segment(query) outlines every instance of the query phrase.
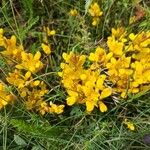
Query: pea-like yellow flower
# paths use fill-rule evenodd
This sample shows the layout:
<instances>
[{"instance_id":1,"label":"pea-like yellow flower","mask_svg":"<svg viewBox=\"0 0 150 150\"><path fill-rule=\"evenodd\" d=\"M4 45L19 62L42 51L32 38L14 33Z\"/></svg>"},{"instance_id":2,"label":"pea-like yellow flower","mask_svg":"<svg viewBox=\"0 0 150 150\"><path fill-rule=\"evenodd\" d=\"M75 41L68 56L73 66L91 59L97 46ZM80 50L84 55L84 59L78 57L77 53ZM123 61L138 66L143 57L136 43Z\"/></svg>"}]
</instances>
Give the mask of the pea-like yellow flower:
<instances>
[{"instance_id":1,"label":"pea-like yellow flower","mask_svg":"<svg viewBox=\"0 0 150 150\"><path fill-rule=\"evenodd\" d=\"M23 76L19 70L15 69L13 73L9 73L9 75L6 79L9 83L19 88L19 89L24 87L26 82L26 81ZM29 78L24 77L27 79Z\"/></svg>"},{"instance_id":2,"label":"pea-like yellow flower","mask_svg":"<svg viewBox=\"0 0 150 150\"><path fill-rule=\"evenodd\" d=\"M110 51L114 53L112 54L118 55L116 56L121 56L123 53L124 43L122 42L117 41L112 37L108 37L107 45L108 45Z\"/></svg>"},{"instance_id":3,"label":"pea-like yellow flower","mask_svg":"<svg viewBox=\"0 0 150 150\"><path fill-rule=\"evenodd\" d=\"M123 123L126 125L129 130L134 131L135 129L135 128L134 124L126 119L125 119Z\"/></svg>"},{"instance_id":4,"label":"pea-like yellow flower","mask_svg":"<svg viewBox=\"0 0 150 150\"><path fill-rule=\"evenodd\" d=\"M35 73L42 69L43 68L43 64L40 60L41 56L41 54L38 50L35 55L34 55L30 53L23 52L21 53L22 61L20 64L16 65L16 68L21 70L22 69L29 71L33 73Z\"/></svg>"},{"instance_id":5,"label":"pea-like yellow flower","mask_svg":"<svg viewBox=\"0 0 150 150\"><path fill-rule=\"evenodd\" d=\"M50 106L49 111L52 113L60 114L63 113L64 109L65 106L63 105L58 105L54 104L51 102L50 101Z\"/></svg>"},{"instance_id":6,"label":"pea-like yellow flower","mask_svg":"<svg viewBox=\"0 0 150 150\"><path fill-rule=\"evenodd\" d=\"M50 30L50 28L49 27L45 27L44 25L43 30L46 34L48 36L53 36L57 33L56 32L55 30Z\"/></svg>"},{"instance_id":7,"label":"pea-like yellow flower","mask_svg":"<svg viewBox=\"0 0 150 150\"><path fill-rule=\"evenodd\" d=\"M78 15L78 11L75 9L71 9L69 13L69 15L74 17Z\"/></svg>"},{"instance_id":8,"label":"pea-like yellow flower","mask_svg":"<svg viewBox=\"0 0 150 150\"><path fill-rule=\"evenodd\" d=\"M99 3L94 2L96 3L91 4L89 11L90 15L93 17L100 17L103 13L100 8L98 4Z\"/></svg>"},{"instance_id":9,"label":"pea-like yellow flower","mask_svg":"<svg viewBox=\"0 0 150 150\"><path fill-rule=\"evenodd\" d=\"M98 25L98 24L100 20L98 17L94 17L92 20L92 25L94 26Z\"/></svg>"},{"instance_id":10,"label":"pea-like yellow flower","mask_svg":"<svg viewBox=\"0 0 150 150\"><path fill-rule=\"evenodd\" d=\"M7 57L6 62L7 60L8 64L14 64L12 63L17 62L19 63L21 60L21 52L24 50L22 45L17 45L17 40L15 36L13 34L10 39L9 39L4 36L3 35L4 32L3 29L0 29L1 30L0 33L0 45L3 49L4 47L4 51L0 52L6 57Z\"/></svg>"},{"instance_id":11,"label":"pea-like yellow flower","mask_svg":"<svg viewBox=\"0 0 150 150\"><path fill-rule=\"evenodd\" d=\"M41 45L43 50L45 54L49 55L51 53L51 49L50 45L49 45L42 43L42 45Z\"/></svg>"}]
</instances>

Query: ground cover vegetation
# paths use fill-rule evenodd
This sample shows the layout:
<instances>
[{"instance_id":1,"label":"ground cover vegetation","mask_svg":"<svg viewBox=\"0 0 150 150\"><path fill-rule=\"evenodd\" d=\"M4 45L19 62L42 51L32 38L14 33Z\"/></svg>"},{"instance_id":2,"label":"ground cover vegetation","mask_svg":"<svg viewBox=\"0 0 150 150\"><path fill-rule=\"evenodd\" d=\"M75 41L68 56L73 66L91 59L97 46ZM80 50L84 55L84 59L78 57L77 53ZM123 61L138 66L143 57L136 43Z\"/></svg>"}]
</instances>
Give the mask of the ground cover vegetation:
<instances>
[{"instance_id":1,"label":"ground cover vegetation","mask_svg":"<svg viewBox=\"0 0 150 150\"><path fill-rule=\"evenodd\" d=\"M2 0L0 3L0 127L0 149L7 150L68 150L72 149L79 150L131 150L150 149L150 109L150 23L150 4L149 0L92 0L31 0Z\"/></svg>"}]
</instances>

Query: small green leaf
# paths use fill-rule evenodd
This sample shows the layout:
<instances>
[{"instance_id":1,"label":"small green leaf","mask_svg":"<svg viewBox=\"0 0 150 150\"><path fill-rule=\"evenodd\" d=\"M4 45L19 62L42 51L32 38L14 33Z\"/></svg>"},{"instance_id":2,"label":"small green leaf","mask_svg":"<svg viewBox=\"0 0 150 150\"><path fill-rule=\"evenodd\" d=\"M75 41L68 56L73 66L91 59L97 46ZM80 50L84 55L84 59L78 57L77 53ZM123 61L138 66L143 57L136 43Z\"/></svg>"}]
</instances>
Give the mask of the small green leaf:
<instances>
[{"instance_id":1,"label":"small green leaf","mask_svg":"<svg viewBox=\"0 0 150 150\"><path fill-rule=\"evenodd\" d=\"M26 146L27 144L24 139L23 139L19 136L18 135L14 135L14 141L15 141L17 145L22 146Z\"/></svg>"},{"instance_id":2,"label":"small green leaf","mask_svg":"<svg viewBox=\"0 0 150 150\"><path fill-rule=\"evenodd\" d=\"M43 150L43 148L39 146L33 146L31 150Z\"/></svg>"}]
</instances>

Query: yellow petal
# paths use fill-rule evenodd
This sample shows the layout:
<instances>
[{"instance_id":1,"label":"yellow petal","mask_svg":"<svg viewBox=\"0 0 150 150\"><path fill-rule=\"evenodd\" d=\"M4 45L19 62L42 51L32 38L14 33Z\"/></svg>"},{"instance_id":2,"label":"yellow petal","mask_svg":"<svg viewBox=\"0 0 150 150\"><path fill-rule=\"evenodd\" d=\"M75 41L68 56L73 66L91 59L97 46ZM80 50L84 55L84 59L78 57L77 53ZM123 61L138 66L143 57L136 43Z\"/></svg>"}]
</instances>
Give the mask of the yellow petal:
<instances>
[{"instance_id":1,"label":"yellow petal","mask_svg":"<svg viewBox=\"0 0 150 150\"><path fill-rule=\"evenodd\" d=\"M61 63L60 65L61 69L64 69L66 64L65 63Z\"/></svg>"},{"instance_id":2,"label":"yellow petal","mask_svg":"<svg viewBox=\"0 0 150 150\"><path fill-rule=\"evenodd\" d=\"M63 75L63 73L62 72L58 72L58 76L62 77Z\"/></svg>"},{"instance_id":3,"label":"yellow petal","mask_svg":"<svg viewBox=\"0 0 150 150\"><path fill-rule=\"evenodd\" d=\"M36 71L35 70L35 67L33 66L29 66L29 70L32 72Z\"/></svg>"},{"instance_id":4,"label":"yellow petal","mask_svg":"<svg viewBox=\"0 0 150 150\"><path fill-rule=\"evenodd\" d=\"M68 57L67 53L63 53L62 56L65 61L66 61Z\"/></svg>"},{"instance_id":5,"label":"yellow petal","mask_svg":"<svg viewBox=\"0 0 150 150\"><path fill-rule=\"evenodd\" d=\"M87 112L89 112L93 111L94 107L94 102L92 101L86 101L86 108Z\"/></svg>"},{"instance_id":6,"label":"yellow petal","mask_svg":"<svg viewBox=\"0 0 150 150\"><path fill-rule=\"evenodd\" d=\"M103 99L111 95L112 93L112 89L110 88L105 88L101 93L100 99Z\"/></svg>"},{"instance_id":7,"label":"yellow petal","mask_svg":"<svg viewBox=\"0 0 150 150\"><path fill-rule=\"evenodd\" d=\"M21 56L23 61L26 61L28 59L27 54L28 53L22 52L21 51Z\"/></svg>"},{"instance_id":8,"label":"yellow petal","mask_svg":"<svg viewBox=\"0 0 150 150\"><path fill-rule=\"evenodd\" d=\"M34 81L33 85L36 86L37 86L41 83L39 82L41 81L38 80Z\"/></svg>"},{"instance_id":9,"label":"yellow petal","mask_svg":"<svg viewBox=\"0 0 150 150\"><path fill-rule=\"evenodd\" d=\"M34 57L34 60L39 60L41 56L41 53L38 51L37 51Z\"/></svg>"},{"instance_id":10,"label":"yellow petal","mask_svg":"<svg viewBox=\"0 0 150 150\"><path fill-rule=\"evenodd\" d=\"M94 53L90 53L89 58L89 60L94 61L96 60L96 55Z\"/></svg>"},{"instance_id":11,"label":"yellow petal","mask_svg":"<svg viewBox=\"0 0 150 150\"><path fill-rule=\"evenodd\" d=\"M136 36L132 33L129 35L130 40L134 41L132 40L134 40Z\"/></svg>"},{"instance_id":12,"label":"yellow petal","mask_svg":"<svg viewBox=\"0 0 150 150\"><path fill-rule=\"evenodd\" d=\"M55 35L56 33L56 31L55 30L51 30L50 33L50 35Z\"/></svg>"},{"instance_id":13,"label":"yellow petal","mask_svg":"<svg viewBox=\"0 0 150 150\"><path fill-rule=\"evenodd\" d=\"M35 68L39 68L40 66L40 61L39 61L35 64Z\"/></svg>"},{"instance_id":14,"label":"yellow petal","mask_svg":"<svg viewBox=\"0 0 150 150\"><path fill-rule=\"evenodd\" d=\"M41 44L43 51L46 53L44 54L48 54L47 55L51 53L51 50L49 46L43 43L42 42L42 46Z\"/></svg>"},{"instance_id":15,"label":"yellow petal","mask_svg":"<svg viewBox=\"0 0 150 150\"><path fill-rule=\"evenodd\" d=\"M31 72L29 71L25 74L25 78L26 80L31 77Z\"/></svg>"},{"instance_id":16,"label":"yellow petal","mask_svg":"<svg viewBox=\"0 0 150 150\"><path fill-rule=\"evenodd\" d=\"M23 99L27 94L26 91L22 91L20 94Z\"/></svg>"},{"instance_id":17,"label":"yellow petal","mask_svg":"<svg viewBox=\"0 0 150 150\"><path fill-rule=\"evenodd\" d=\"M107 76L102 77L104 76L100 76L97 81L96 83L97 87L99 90L103 90L104 89L104 85L103 84L106 77Z\"/></svg>"},{"instance_id":18,"label":"yellow petal","mask_svg":"<svg viewBox=\"0 0 150 150\"><path fill-rule=\"evenodd\" d=\"M86 74L81 74L80 77L81 80L86 80L87 76Z\"/></svg>"},{"instance_id":19,"label":"yellow petal","mask_svg":"<svg viewBox=\"0 0 150 150\"><path fill-rule=\"evenodd\" d=\"M0 30L0 35L3 35L4 31L1 27Z\"/></svg>"},{"instance_id":20,"label":"yellow petal","mask_svg":"<svg viewBox=\"0 0 150 150\"><path fill-rule=\"evenodd\" d=\"M59 114L63 113L64 109L65 106L63 105L59 105L58 108L57 112L55 113Z\"/></svg>"},{"instance_id":21,"label":"yellow petal","mask_svg":"<svg viewBox=\"0 0 150 150\"><path fill-rule=\"evenodd\" d=\"M121 95L122 98L127 98L127 92L122 92Z\"/></svg>"},{"instance_id":22,"label":"yellow petal","mask_svg":"<svg viewBox=\"0 0 150 150\"><path fill-rule=\"evenodd\" d=\"M93 20L92 25L95 26L97 25L97 21L95 20Z\"/></svg>"},{"instance_id":23,"label":"yellow petal","mask_svg":"<svg viewBox=\"0 0 150 150\"><path fill-rule=\"evenodd\" d=\"M135 129L134 125L132 123L128 123L127 127L131 130L134 131Z\"/></svg>"},{"instance_id":24,"label":"yellow petal","mask_svg":"<svg viewBox=\"0 0 150 150\"><path fill-rule=\"evenodd\" d=\"M16 44L16 37L13 35L12 35L10 40L11 40L12 45L15 46Z\"/></svg>"},{"instance_id":25,"label":"yellow petal","mask_svg":"<svg viewBox=\"0 0 150 150\"><path fill-rule=\"evenodd\" d=\"M106 57L106 60L110 60L112 58L113 54L112 52L109 52Z\"/></svg>"},{"instance_id":26,"label":"yellow petal","mask_svg":"<svg viewBox=\"0 0 150 150\"><path fill-rule=\"evenodd\" d=\"M16 65L15 67L18 69L22 69L25 68L21 65Z\"/></svg>"},{"instance_id":27,"label":"yellow petal","mask_svg":"<svg viewBox=\"0 0 150 150\"><path fill-rule=\"evenodd\" d=\"M67 100L67 105L71 106L76 102L76 98L74 97L68 97Z\"/></svg>"},{"instance_id":28,"label":"yellow petal","mask_svg":"<svg viewBox=\"0 0 150 150\"><path fill-rule=\"evenodd\" d=\"M100 111L102 112L106 112L107 111L107 107L104 103L100 101L99 106Z\"/></svg>"}]
</instances>

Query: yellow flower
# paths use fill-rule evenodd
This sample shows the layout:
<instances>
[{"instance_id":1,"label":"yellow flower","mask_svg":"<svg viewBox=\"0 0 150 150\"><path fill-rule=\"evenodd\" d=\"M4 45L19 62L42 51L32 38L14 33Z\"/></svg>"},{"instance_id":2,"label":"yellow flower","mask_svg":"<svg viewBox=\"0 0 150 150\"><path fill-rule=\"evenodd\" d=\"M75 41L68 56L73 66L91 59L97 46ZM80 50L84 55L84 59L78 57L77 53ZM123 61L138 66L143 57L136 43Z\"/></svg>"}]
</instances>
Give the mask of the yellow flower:
<instances>
[{"instance_id":1,"label":"yellow flower","mask_svg":"<svg viewBox=\"0 0 150 150\"><path fill-rule=\"evenodd\" d=\"M104 57L106 54L104 49L100 47L97 47L95 53L90 53L89 60L97 62L102 61L105 59Z\"/></svg>"},{"instance_id":2,"label":"yellow flower","mask_svg":"<svg viewBox=\"0 0 150 150\"><path fill-rule=\"evenodd\" d=\"M45 101L41 101L39 109L40 114L43 115L47 112L49 111L49 109L48 105Z\"/></svg>"},{"instance_id":3,"label":"yellow flower","mask_svg":"<svg viewBox=\"0 0 150 150\"><path fill-rule=\"evenodd\" d=\"M141 32L137 34L131 33L130 35L129 33L129 38L131 41L129 42L129 46L127 48L128 52L130 49L130 51L134 51L136 50L140 52L145 51L149 52L147 51L149 51L149 47L148 46L150 43L150 32L148 31L146 32Z\"/></svg>"},{"instance_id":4,"label":"yellow flower","mask_svg":"<svg viewBox=\"0 0 150 150\"><path fill-rule=\"evenodd\" d=\"M43 30L47 35L48 36L52 36L56 34L56 31L54 30L50 30L50 28L49 27L45 27L44 25Z\"/></svg>"},{"instance_id":5,"label":"yellow flower","mask_svg":"<svg viewBox=\"0 0 150 150\"><path fill-rule=\"evenodd\" d=\"M26 82L23 77L20 71L19 71L15 69L16 70L12 73L9 73L9 75L6 79L9 83L19 88L23 88L25 86L25 82Z\"/></svg>"},{"instance_id":6,"label":"yellow flower","mask_svg":"<svg viewBox=\"0 0 150 150\"><path fill-rule=\"evenodd\" d=\"M51 53L51 49L50 46L43 43L42 42L42 46L41 44L43 50L45 54L49 55Z\"/></svg>"},{"instance_id":7,"label":"yellow flower","mask_svg":"<svg viewBox=\"0 0 150 150\"><path fill-rule=\"evenodd\" d=\"M23 52L21 53L22 61L20 64L16 65L16 68L21 70L24 69L31 72L31 73L35 73L42 69L43 65L44 64L40 61L41 55L41 54L38 50L35 55L34 55L30 53Z\"/></svg>"},{"instance_id":8,"label":"yellow flower","mask_svg":"<svg viewBox=\"0 0 150 150\"><path fill-rule=\"evenodd\" d=\"M20 91L20 95L23 99L24 98L26 97L28 92L29 92L28 88L25 87L21 89Z\"/></svg>"},{"instance_id":9,"label":"yellow flower","mask_svg":"<svg viewBox=\"0 0 150 150\"><path fill-rule=\"evenodd\" d=\"M125 39L126 33L126 32L125 28L121 27L120 27L116 29L114 28L113 27L111 31L112 33L112 37L116 39L117 40L124 42L128 41Z\"/></svg>"},{"instance_id":10,"label":"yellow flower","mask_svg":"<svg viewBox=\"0 0 150 150\"><path fill-rule=\"evenodd\" d=\"M59 114L63 113L64 109L65 106L63 105L59 105L53 104L51 101L50 104L50 108L49 109L50 113L54 113Z\"/></svg>"},{"instance_id":11,"label":"yellow flower","mask_svg":"<svg viewBox=\"0 0 150 150\"><path fill-rule=\"evenodd\" d=\"M125 119L123 123L128 126L127 127L127 128L132 131L136 130L135 129L135 128L134 124L129 121L126 119Z\"/></svg>"},{"instance_id":12,"label":"yellow flower","mask_svg":"<svg viewBox=\"0 0 150 150\"><path fill-rule=\"evenodd\" d=\"M95 2L94 4L91 4L89 11L90 15L93 17L100 17L103 13L100 8L98 4L98 3Z\"/></svg>"},{"instance_id":13,"label":"yellow flower","mask_svg":"<svg viewBox=\"0 0 150 150\"><path fill-rule=\"evenodd\" d=\"M108 108L107 107L101 100L99 103L99 108L101 112L106 112Z\"/></svg>"},{"instance_id":14,"label":"yellow flower","mask_svg":"<svg viewBox=\"0 0 150 150\"><path fill-rule=\"evenodd\" d=\"M69 15L74 17L78 15L78 11L75 9L71 9L69 13Z\"/></svg>"},{"instance_id":15,"label":"yellow flower","mask_svg":"<svg viewBox=\"0 0 150 150\"><path fill-rule=\"evenodd\" d=\"M51 30L49 34L50 35L55 35L56 33L56 31L55 30Z\"/></svg>"},{"instance_id":16,"label":"yellow flower","mask_svg":"<svg viewBox=\"0 0 150 150\"><path fill-rule=\"evenodd\" d=\"M94 17L92 20L92 25L94 26L98 25L98 24L100 20L98 17Z\"/></svg>"},{"instance_id":17,"label":"yellow flower","mask_svg":"<svg viewBox=\"0 0 150 150\"><path fill-rule=\"evenodd\" d=\"M108 37L107 44L109 48L110 52L114 52L112 53L118 56L121 56L123 54L123 50L124 44L123 42L120 42L116 40L112 37Z\"/></svg>"},{"instance_id":18,"label":"yellow flower","mask_svg":"<svg viewBox=\"0 0 150 150\"><path fill-rule=\"evenodd\" d=\"M5 60L9 63L7 64L13 64L16 60L16 62L20 62L21 60L21 52L23 51L23 47L24 46L20 45L18 47L16 38L13 34L10 39L8 39L4 36L3 35L3 31L1 28L0 41L0 46L4 48L4 51L1 52L4 56L8 58L8 59Z\"/></svg>"}]
</instances>

